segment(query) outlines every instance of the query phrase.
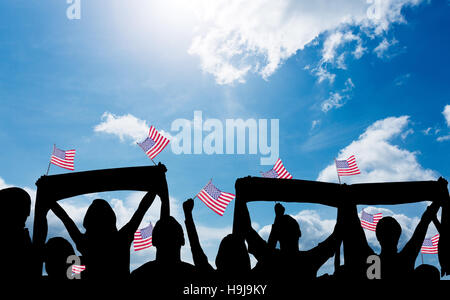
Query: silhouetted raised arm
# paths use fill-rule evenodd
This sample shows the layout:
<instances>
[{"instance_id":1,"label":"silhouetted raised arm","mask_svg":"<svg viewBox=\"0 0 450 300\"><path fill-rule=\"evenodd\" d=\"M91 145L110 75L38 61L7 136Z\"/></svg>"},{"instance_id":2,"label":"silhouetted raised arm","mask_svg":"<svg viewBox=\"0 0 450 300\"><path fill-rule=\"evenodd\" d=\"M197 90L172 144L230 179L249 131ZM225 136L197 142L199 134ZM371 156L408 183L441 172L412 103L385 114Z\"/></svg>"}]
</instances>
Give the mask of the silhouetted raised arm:
<instances>
[{"instance_id":1,"label":"silhouetted raised arm","mask_svg":"<svg viewBox=\"0 0 450 300\"><path fill-rule=\"evenodd\" d=\"M406 244L400 253L404 258L409 260L409 263L413 266L422 246L424 240L430 223L435 218L438 211L440 207L440 201L435 200L430 206L428 206L414 232L411 238Z\"/></svg>"},{"instance_id":2,"label":"silhouetted raised arm","mask_svg":"<svg viewBox=\"0 0 450 300\"><path fill-rule=\"evenodd\" d=\"M337 217L337 221L333 231L331 235L327 239L320 243L315 247L303 253L309 257L308 260L317 271L327 260L335 254L342 241L343 214L342 208L338 208Z\"/></svg>"},{"instance_id":3,"label":"silhouetted raised arm","mask_svg":"<svg viewBox=\"0 0 450 300\"><path fill-rule=\"evenodd\" d=\"M167 183L165 177L163 177L161 182L158 183L158 193L157 193L161 200L161 211L160 218L163 219L168 218L170 215L170 204L168 188ZM166 166L158 162L158 167L162 169L163 173L167 172Z\"/></svg>"},{"instance_id":4,"label":"silhouetted raised arm","mask_svg":"<svg viewBox=\"0 0 450 300\"><path fill-rule=\"evenodd\" d=\"M134 234L137 230L144 216L152 204L156 196L156 192L152 191L151 192L147 192L146 194L141 201L137 209L133 215L129 222L120 229L120 232L124 233L131 241L134 239Z\"/></svg>"},{"instance_id":5,"label":"silhouetted raised arm","mask_svg":"<svg viewBox=\"0 0 450 300\"><path fill-rule=\"evenodd\" d=\"M207 271L214 271L213 267L209 264L208 259L203 250L201 246L195 224L192 215L192 211L194 207L194 203L193 199L188 199L183 203L183 207L185 218L185 222L187 233L189 240L192 254L193 258L194 264L199 270L204 272Z\"/></svg>"},{"instance_id":6,"label":"silhouetted raised arm","mask_svg":"<svg viewBox=\"0 0 450 300\"><path fill-rule=\"evenodd\" d=\"M242 199L236 198L235 207L235 222L239 223L240 232L248 244L248 252L252 254L258 261L263 260L266 255L267 255L269 250L268 243L252 228L251 223L250 215L248 210L247 205Z\"/></svg>"},{"instance_id":7,"label":"silhouetted raised arm","mask_svg":"<svg viewBox=\"0 0 450 300\"><path fill-rule=\"evenodd\" d=\"M344 260L345 268L347 271L347 275L351 277L365 278L366 264L367 258L374 253L370 246L368 245L364 230L361 226L360 220L358 216L356 204L343 204L341 208L341 224L344 225L340 228L344 247Z\"/></svg>"},{"instance_id":8,"label":"silhouetted raised arm","mask_svg":"<svg viewBox=\"0 0 450 300\"><path fill-rule=\"evenodd\" d=\"M74 242L79 250L80 245L82 245L83 237L82 239L83 236L74 222L57 202L54 202L51 207L51 209L58 218L62 221L68 232L71 238Z\"/></svg>"},{"instance_id":9,"label":"silhouetted raised arm","mask_svg":"<svg viewBox=\"0 0 450 300\"><path fill-rule=\"evenodd\" d=\"M277 203L274 208L275 212L275 219L270 233L269 236L267 244L269 249L275 249L278 239L279 230L277 225L279 224L279 219L283 216L285 212L285 208L279 203Z\"/></svg>"}]
</instances>

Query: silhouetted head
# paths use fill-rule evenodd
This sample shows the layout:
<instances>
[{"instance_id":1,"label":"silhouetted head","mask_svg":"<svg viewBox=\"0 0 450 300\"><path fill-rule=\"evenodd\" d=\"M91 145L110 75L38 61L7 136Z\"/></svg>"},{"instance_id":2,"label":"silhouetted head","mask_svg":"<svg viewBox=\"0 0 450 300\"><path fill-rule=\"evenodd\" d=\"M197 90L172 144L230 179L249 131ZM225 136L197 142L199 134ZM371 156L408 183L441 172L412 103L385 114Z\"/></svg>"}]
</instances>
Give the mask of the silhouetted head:
<instances>
[{"instance_id":1,"label":"silhouetted head","mask_svg":"<svg viewBox=\"0 0 450 300\"><path fill-rule=\"evenodd\" d=\"M423 264L419 266L414 270L414 280L423 281L429 281L440 280L440 275L439 270L435 267L427 264Z\"/></svg>"},{"instance_id":2,"label":"silhouetted head","mask_svg":"<svg viewBox=\"0 0 450 300\"><path fill-rule=\"evenodd\" d=\"M384 217L377 223L376 230L376 236L378 240L383 251L397 251L397 247L400 236L402 231L401 227L397 221L392 217Z\"/></svg>"},{"instance_id":3,"label":"silhouetted head","mask_svg":"<svg viewBox=\"0 0 450 300\"><path fill-rule=\"evenodd\" d=\"M114 212L108 202L102 199L95 199L89 207L86 213L84 218L83 225L87 232L104 234L106 233L117 232L116 221L116 216Z\"/></svg>"},{"instance_id":4,"label":"silhouetted head","mask_svg":"<svg viewBox=\"0 0 450 300\"><path fill-rule=\"evenodd\" d=\"M176 251L180 249L185 243L183 230L180 224L171 216L161 219L157 221L153 229L152 234L152 243L158 250L167 251Z\"/></svg>"},{"instance_id":5,"label":"silhouetted head","mask_svg":"<svg viewBox=\"0 0 450 300\"><path fill-rule=\"evenodd\" d=\"M16 187L6 188L7 189L0 190L0 208L2 212L0 219L1 228L18 229L22 229L25 227L25 223L30 213L31 205L31 199L28 193L24 190Z\"/></svg>"},{"instance_id":6,"label":"silhouetted head","mask_svg":"<svg viewBox=\"0 0 450 300\"><path fill-rule=\"evenodd\" d=\"M298 223L294 218L289 215L283 215L280 219L278 224L279 226L279 233L278 231L279 236L280 250L285 251L298 250L298 243L301 236L301 232L300 227Z\"/></svg>"},{"instance_id":7,"label":"silhouetted head","mask_svg":"<svg viewBox=\"0 0 450 300\"><path fill-rule=\"evenodd\" d=\"M67 270L70 266L67 262L67 258L71 255L75 254L74 250L71 244L65 239L61 237L55 237L48 240L45 246L45 253L44 258L45 264L45 268L49 278L54 279L63 280L67 279Z\"/></svg>"},{"instance_id":8,"label":"silhouetted head","mask_svg":"<svg viewBox=\"0 0 450 300\"><path fill-rule=\"evenodd\" d=\"M236 274L245 273L249 271L251 267L250 263L250 259L245 243L244 239L232 234L230 234L225 237L221 241L217 255L215 261L217 268L220 272Z\"/></svg>"}]
</instances>

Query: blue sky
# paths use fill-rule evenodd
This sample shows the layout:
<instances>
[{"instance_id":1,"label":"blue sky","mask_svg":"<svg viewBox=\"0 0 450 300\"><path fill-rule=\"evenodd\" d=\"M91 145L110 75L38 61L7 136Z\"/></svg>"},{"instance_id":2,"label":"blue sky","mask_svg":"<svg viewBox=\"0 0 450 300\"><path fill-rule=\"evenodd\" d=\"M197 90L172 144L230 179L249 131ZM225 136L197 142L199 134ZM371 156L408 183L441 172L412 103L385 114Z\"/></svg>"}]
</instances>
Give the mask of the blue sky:
<instances>
[{"instance_id":1,"label":"blue sky","mask_svg":"<svg viewBox=\"0 0 450 300\"><path fill-rule=\"evenodd\" d=\"M36 179L45 173L54 142L63 149L76 149L75 171L153 164L135 144L135 136L143 134L141 128L152 125L172 136L171 123L178 118L193 120L194 111L202 111L203 119L279 119L279 155L294 178L337 182L332 160L355 154L363 174L344 179L346 183L435 179L441 176L449 179L450 121L450 89L448 71L450 64L450 8L448 1L392 0L367 2L358 0L322 1L282 1L275 3L268 1L192 1L189 6L181 1L81 1L81 19L68 20L66 11L69 6L65 1L1 1L0 10L0 186L25 186L34 196ZM233 193L236 178L258 174L271 168L260 164L260 154L254 155L175 155L169 147L155 159L166 164L174 215L183 223L181 202L194 195L212 178L219 188ZM331 233L336 212L332 208L306 204L287 205L287 212L296 217L305 233L300 242L302 250L310 248ZM194 214L209 259L213 262L221 238L231 230L233 202L221 218L196 199ZM402 243L407 240L426 206L422 204L370 208L366 210L396 216L403 228ZM119 225L123 224L137 206L141 193L118 192L99 195L110 201L118 216ZM250 207L255 227L265 236L273 219L272 206L253 203ZM86 208L97 194L63 200L63 205L80 225ZM49 214L49 237L67 234L59 221ZM132 268L154 257L154 249L132 254ZM142 223L155 222L158 214L155 204ZM437 255L425 255L426 263L437 263ZM375 250L379 249L373 234L367 233L368 238ZM66 173L52 165L50 174ZM187 260L192 260L186 248L182 255ZM429 237L436 232L430 225ZM329 265L321 271L331 271Z\"/></svg>"}]
</instances>

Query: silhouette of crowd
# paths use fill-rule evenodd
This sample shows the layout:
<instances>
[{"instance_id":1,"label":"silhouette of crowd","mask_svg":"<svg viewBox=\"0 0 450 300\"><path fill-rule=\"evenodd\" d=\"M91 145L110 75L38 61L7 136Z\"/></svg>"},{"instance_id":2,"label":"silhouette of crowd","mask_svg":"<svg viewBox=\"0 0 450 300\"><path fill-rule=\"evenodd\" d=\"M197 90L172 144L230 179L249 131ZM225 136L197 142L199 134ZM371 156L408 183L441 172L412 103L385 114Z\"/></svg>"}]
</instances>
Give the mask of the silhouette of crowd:
<instances>
[{"instance_id":1,"label":"silhouette of crowd","mask_svg":"<svg viewBox=\"0 0 450 300\"><path fill-rule=\"evenodd\" d=\"M278 288L293 289L306 280L367 280L368 258L376 253L369 245L358 215L356 203L341 198L337 207L336 224L332 233L312 249L305 251L299 250L299 241L302 237L302 229L293 217L285 213L285 207L279 203L274 204L274 220L267 242L253 227L246 201L237 195L235 204L234 223L239 229L222 238L213 267L204 252L197 231L193 216L194 200L190 198L183 203L184 222L192 256L193 264L184 262L181 257L181 249L185 244L184 231L180 222L170 215L169 194L166 181L154 183L155 188L145 194L129 222L118 230L116 224L116 215L107 201L100 199L93 200L85 215L83 223L84 231L79 228L57 201L42 199L36 202L36 211L45 214L51 210L62 222L80 255L81 263L87 267L81 274L81 280L126 280L147 282L155 289L164 286L185 284L192 281L211 280L263 280ZM69 256L76 254L70 242L61 237L54 237L43 243L31 238L25 223L30 214L31 204L30 196L25 190L14 187L0 190L2 215L0 228L4 243L0 248L3 266L10 280L68 280ZM434 223L439 231L443 231L443 226L437 218L438 209L448 206L447 182L441 178L437 182L447 193L447 198L433 200L425 210L409 241L399 250L398 245L402 230L398 222L392 217L383 217L376 226L376 237L381 247L381 252L377 254L380 260L380 278L384 280L440 280L439 270L435 266L421 264L416 269L415 265L430 222ZM161 202L160 218L155 224L152 235L152 242L156 250L156 258L130 272L130 250L136 230L154 201L157 195ZM334 256L334 273L318 276L318 270ZM47 225L45 221L39 229L46 237ZM251 268L250 253L256 258L257 264ZM156 168L167 171L164 165L159 164ZM51 191L42 196L51 198ZM343 244L343 255L339 252ZM49 176L42 176L40 182Z\"/></svg>"}]
</instances>

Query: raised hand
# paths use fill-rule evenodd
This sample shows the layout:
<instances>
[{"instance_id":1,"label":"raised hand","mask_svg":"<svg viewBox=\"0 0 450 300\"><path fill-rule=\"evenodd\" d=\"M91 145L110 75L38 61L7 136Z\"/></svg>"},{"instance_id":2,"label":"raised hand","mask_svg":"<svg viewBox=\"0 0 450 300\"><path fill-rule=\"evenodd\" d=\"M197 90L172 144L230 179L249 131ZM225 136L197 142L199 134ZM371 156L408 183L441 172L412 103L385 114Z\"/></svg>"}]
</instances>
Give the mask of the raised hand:
<instances>
[{"instance_id":1,"label":"raised hand","mask_svg":"<svg viewBox=\"0 0 450 300\"><path fill-rule=\"evenodd\" d=\"M194 207L194 201L193 199L190 199L186 200L183 204L183 208L185 215L191 215Z\"/></svg>"}]
</instances>

